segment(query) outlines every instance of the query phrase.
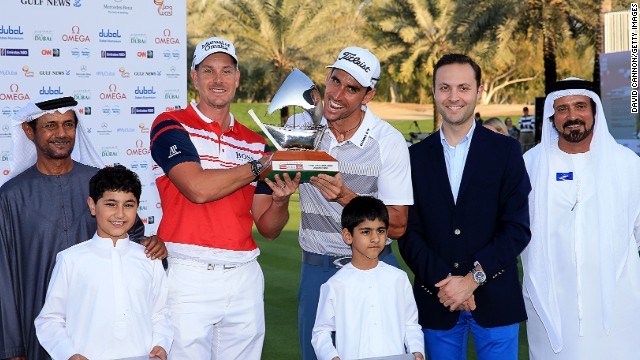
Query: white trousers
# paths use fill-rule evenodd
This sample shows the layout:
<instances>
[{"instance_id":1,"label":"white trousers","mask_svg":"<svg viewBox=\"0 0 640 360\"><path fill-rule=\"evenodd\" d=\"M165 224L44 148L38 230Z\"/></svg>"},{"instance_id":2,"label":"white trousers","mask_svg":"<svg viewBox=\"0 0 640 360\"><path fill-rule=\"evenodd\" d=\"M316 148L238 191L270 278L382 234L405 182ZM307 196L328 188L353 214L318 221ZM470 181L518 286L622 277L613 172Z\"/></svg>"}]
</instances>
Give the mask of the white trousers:
<instances>
[{"instance_id":1,"label":"white trousers","mask_svg":"<svg viewBox=\"0 0 640 360\"><path fill-rule=\"evenodd\" d=\"M169 294L168 299L172 322L174 326L174 340L168 359L177 360L197 359L202 360L231 360L235 359L260 360L265 332L264 309L264 277L260 266L256 260L228 270L218 264L214 267L169 260L168 279Z\"/></svg>"}]
</instances>

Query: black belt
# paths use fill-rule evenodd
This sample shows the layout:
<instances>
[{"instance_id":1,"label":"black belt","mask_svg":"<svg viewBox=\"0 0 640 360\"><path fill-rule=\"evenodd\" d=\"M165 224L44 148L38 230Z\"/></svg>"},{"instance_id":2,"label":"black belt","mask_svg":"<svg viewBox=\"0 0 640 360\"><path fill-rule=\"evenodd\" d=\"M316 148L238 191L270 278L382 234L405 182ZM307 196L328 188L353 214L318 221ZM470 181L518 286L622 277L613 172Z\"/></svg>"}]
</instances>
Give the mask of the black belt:
<instances>
[{"instance_id":1,"label":"black belt","mask_svg":"<svg viewBox=\"0 0 640 360\"><path fill-rule=\"evenodd\" d=\"M306 264L317 266L324 266L326 260L330 267L340 268L347 264L351 261L352 256L337 256L323 255L310 252L303 250L302 257L302 262ZM379 259L381 259L392 253L391 243L384 247L383 251L379 254Z\"/></svg>"}]
</instances>

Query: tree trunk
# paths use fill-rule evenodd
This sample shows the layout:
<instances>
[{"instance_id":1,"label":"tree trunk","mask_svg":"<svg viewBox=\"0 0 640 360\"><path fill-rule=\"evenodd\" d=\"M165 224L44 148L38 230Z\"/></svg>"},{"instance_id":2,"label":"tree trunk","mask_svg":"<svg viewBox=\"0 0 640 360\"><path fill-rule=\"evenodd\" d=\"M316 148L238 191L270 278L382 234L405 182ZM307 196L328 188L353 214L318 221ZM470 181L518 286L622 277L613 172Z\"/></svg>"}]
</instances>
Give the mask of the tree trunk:
<instances>
[{"instance_id":1,"label":"tree trunk","mask_svg":"<svg viewBox=\"0 0 640 360\"><path fill-rule=\"evenodd\" d=\"M390 83L390 90L389 88L390 93L390 97L391 103L397 103L397 86L396 82L391 80Z\"/></svg>"},{"instance_id":2,"label":"tree trunk","mask_svg":"<svg viewBox=\"0 0 640 360\"><path fill-rule=\"evenodd\" d=\"M611 11L611 0L603 0L599 2L599 9L598 32L596 38L594 61L593 80L596 94L600 95L601 90L600 85L600 64L599 57L600 59L600 54L604 53L604 17L605 13Z\"/></svg>"},{"instance_id":3,"label":"tree trunk","mask_svg":"<svg viewBox=\"0 0 640 360\"><path fill-rule=\"evenodd\" d=\"M551 85L557 81L556 56L556 45L555 40L552 34L546 27L544 24L543 32L544 36L543 41L543 59L544 63L545 85L545 92L547 92Z\"/></svg>"}]
</instances>

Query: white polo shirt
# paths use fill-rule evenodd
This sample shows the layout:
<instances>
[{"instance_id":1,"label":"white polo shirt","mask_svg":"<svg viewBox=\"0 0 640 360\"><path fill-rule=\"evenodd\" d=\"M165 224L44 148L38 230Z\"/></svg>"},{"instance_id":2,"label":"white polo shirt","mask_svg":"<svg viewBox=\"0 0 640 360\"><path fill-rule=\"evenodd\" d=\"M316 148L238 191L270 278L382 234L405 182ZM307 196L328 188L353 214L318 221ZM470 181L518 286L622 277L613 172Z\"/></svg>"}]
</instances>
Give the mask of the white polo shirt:
<instances>
[{"instance_id":1,"label":"white polo shirt","mask_svg":"<svg viewBox=\"0 0 640 360\"><path fill-rule=\"evenodd\" d=\"M408 149L405 140L400 132L367 109L361 125L349 140L339 143L331 131L327 129L319 149L328 153L339 161L339 167L346 185L357 194L372 196L381 200L387 205L413 205L413 197ZM351 249L342 239L341 215L343 207L337 202L328 202L317 188L309 183L300 184L301 224L299 234L299 242L303 250L318 254L338 256L351 256ZM387 239L388 245L392 239Z\"/></svg>"}]
</instances>

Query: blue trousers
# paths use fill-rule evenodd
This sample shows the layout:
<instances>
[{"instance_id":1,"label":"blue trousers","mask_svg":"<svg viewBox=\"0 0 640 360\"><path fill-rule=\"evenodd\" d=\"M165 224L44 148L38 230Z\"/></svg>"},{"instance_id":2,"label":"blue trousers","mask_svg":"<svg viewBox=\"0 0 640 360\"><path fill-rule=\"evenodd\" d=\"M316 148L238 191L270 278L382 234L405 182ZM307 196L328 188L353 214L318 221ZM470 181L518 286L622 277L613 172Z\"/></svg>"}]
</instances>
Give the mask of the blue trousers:
<instances>
[{"instance_id":1,"label":"blue trousers","mask_svg":"<svg viewBox=\"0 0 640 360\"><path fill-rule=\"evenodd\" d=\"M490 328L484 328L476 323L471 313L462 311L454 328L447 330L441 330L423 329L425 336L425 345L428 359L439 360L467 360L467 351L468 335L470 331L472 334L478 358L478 360L517 360L518 356L518 345L519 323L506 326Z\"/></svg>"},{"instance_id":2,"label":"blue trousers","mask_svg":"<svg viewBox=\"0 0 640 360\"><path fill-rule=\"evenodd\" d=\"M299 294L298 321L298 328L301 351L303 360L318 360L311 343L312 331L315 322L320 292L320 287L332 276L340 269L334 267L327 259L322 266L317 266L304 263L302 264ZM386 256L379 259L388 264L399 268L399 265L392 252Z\"/></svg>"}]
</instances>

